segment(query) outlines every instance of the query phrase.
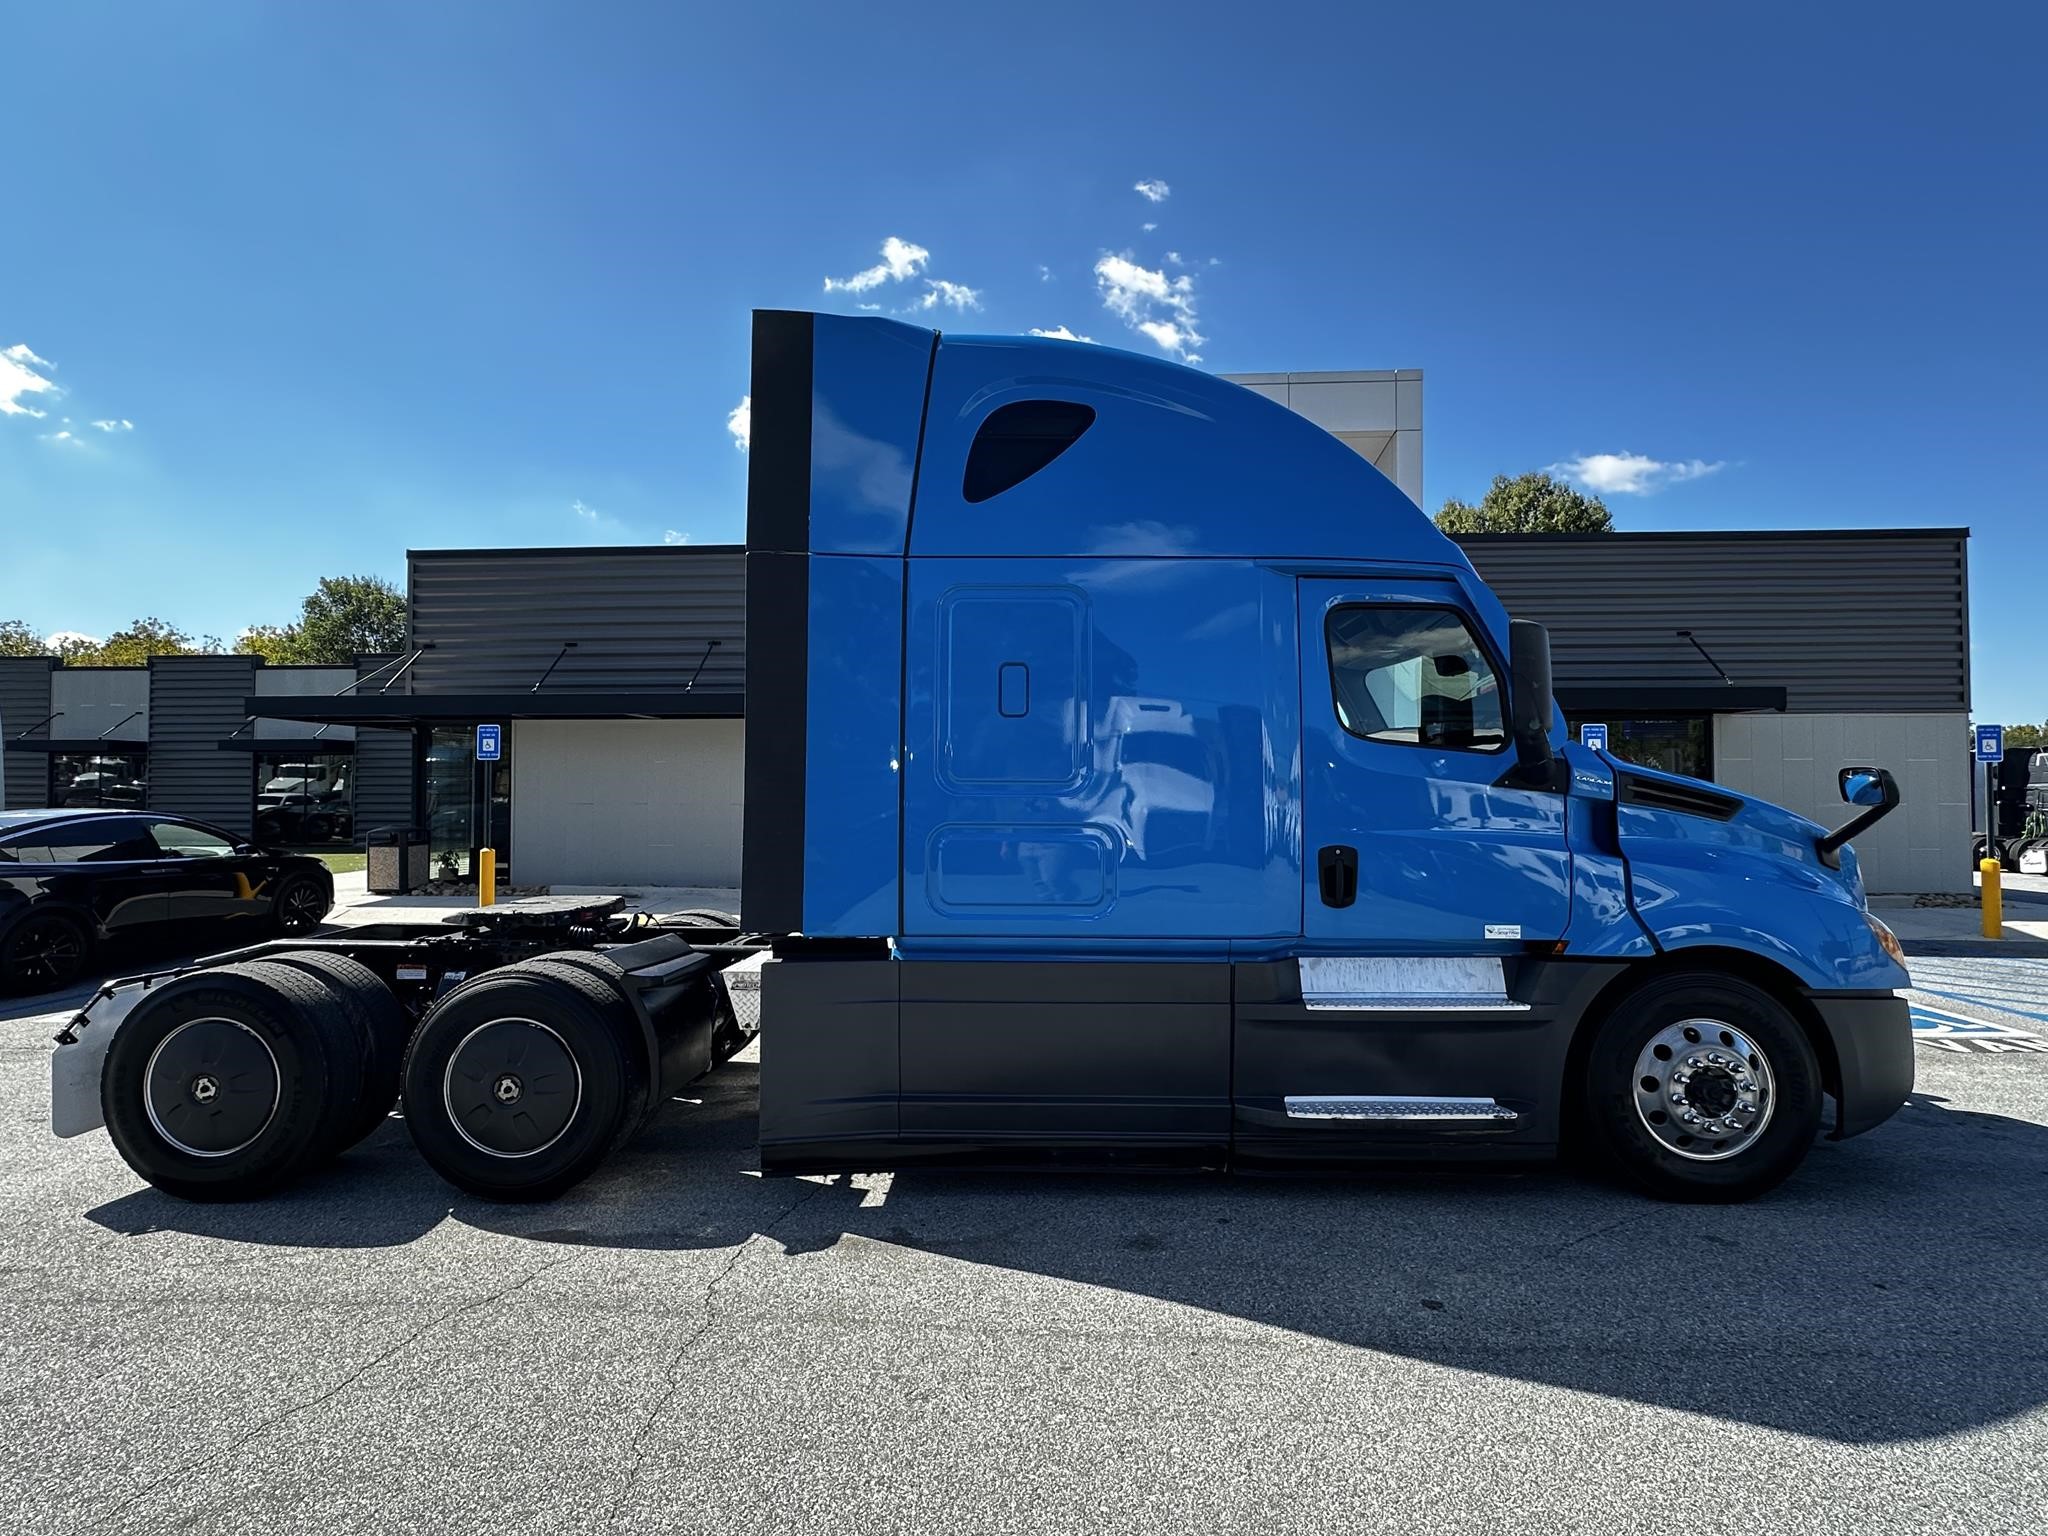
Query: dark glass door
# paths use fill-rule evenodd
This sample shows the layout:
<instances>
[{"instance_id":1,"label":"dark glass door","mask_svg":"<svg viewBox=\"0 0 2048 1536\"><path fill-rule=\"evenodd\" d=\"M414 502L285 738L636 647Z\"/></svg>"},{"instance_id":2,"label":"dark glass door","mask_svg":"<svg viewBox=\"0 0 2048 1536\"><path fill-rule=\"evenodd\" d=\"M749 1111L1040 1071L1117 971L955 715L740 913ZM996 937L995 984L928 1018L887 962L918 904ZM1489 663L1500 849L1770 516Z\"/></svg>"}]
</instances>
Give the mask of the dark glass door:
<instances>
[{"instance_id":1,"label":"dark glass door","mask_svg":"<svg viewBox=\"0 0 2048 1536\"><path fill-rule=\"evenodd\" d=\"M449 881L474 880L477 851L487 845L496 849L498 878L510 876L511 731L501 732L501 757L494 761L479 761L475 754L476 731L473 725L436 727L430 732L422 775L425 822L429 837L431 879Z\"/></svg>"}]
</instances>

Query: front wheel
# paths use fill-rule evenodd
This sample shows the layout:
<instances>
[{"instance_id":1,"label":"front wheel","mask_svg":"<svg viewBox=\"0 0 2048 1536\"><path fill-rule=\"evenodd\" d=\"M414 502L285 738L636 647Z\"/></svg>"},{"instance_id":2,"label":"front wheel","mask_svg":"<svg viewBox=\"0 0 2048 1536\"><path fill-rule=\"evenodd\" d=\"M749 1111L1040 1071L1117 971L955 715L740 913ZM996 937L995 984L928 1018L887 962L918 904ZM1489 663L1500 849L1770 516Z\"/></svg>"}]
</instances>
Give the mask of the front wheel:
<instances>
[{"instance_id":1,"label":"front wheel","mask_svg":"<svg viewBox=\"0 0 2048 1536\"><path fill-rule=\"evenodd\" d=\"M1588 1058L1585 1103L1591 1141L1604 1158L1660 1198L1684 1201L1738 1201L1762 1194L1788 1177L1805 1157L1819 1126L1824 1091L1814 1050L1797 1020L1770 994L1735 977L1702 972L1665 975L1625 998L1599 1027Z\"/></svg>"}]
</instances>

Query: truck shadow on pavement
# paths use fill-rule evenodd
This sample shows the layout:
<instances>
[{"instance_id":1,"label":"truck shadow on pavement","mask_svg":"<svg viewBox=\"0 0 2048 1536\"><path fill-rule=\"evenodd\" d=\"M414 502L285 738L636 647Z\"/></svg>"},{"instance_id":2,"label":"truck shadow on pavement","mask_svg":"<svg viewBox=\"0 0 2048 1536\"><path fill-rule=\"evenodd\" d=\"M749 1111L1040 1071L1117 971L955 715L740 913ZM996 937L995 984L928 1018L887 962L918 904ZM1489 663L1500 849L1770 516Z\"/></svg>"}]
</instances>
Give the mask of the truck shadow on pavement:
<instances>
[{"instance_id":1,"label":"truck shadow on pavement","mask_svg":"<svg viewBox=\"0 0 2048 1536\"><path fill-rule=\"evenodd\" d=\"M317 1248L400 1247L448 1222L537 1243L648 1251L705 1250L753 1243L746 1305L773 1309L784 1266L847 1263L846 1308L872 1311L879 1330L915 1325L888 1293L894 1275L913 1299L962 1262L1122 1293L1108 1326L1136 1338L1160 1325L1146 1297L1193 1309L1264 1328L1501 1378L1561 1387L1850 1443L1881 1443L1948 1434L2002 1421L2048 1404L2048 1128L1917 1096L1879 1133L1846 1144L1819 1143L1801 1174L1764 1201L1729 1207L1668 1205L1557 1170L1257 1178L901 1173L892 1178L764 1179L753 1172L754 1065L735 1061L698 1086L701 1101L674 1104L594 1179L550 1205L499 1207L456 1194L424 1168L395 1119L327 1171L263 1203L193 1206L145 1189L90 1210L87 1218L118 1234L177 1231L227 1242ZM1015 1298L983 1283L973 1325L1028 1334L1073 1305L1103 1327L1102 1299L1023 1285ZM1334 1368L1373 1371L1370 1353Z\"/></svg>"}]
</instances>

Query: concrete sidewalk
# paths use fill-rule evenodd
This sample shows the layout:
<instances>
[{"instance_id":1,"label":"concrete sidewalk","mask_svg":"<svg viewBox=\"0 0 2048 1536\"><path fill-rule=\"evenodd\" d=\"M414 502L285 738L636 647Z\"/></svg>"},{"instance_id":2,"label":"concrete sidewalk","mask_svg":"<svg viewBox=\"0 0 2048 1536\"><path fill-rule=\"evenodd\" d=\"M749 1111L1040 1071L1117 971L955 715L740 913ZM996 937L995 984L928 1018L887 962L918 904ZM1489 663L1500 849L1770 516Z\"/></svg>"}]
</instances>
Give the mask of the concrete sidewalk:
<instances>
[{"instance_id":1,"label":"concrete sidewalk","mask_svg":"<svg viewBox=\"0 0 2048 1536\"><path fill-rule=\"evenodd\" d=\"M1896 933L1909 955L2009 955L2017 957L2048 956L2048 895L2006 883L2003 889L2002 936L1992 940L1983 933L1980 907L1975 899L1963 906L1914 906L1909 898L1872 897L1871 909ZM2008 876L2007 882L2017 882L2028 877Z\"/></svg>"},{"instance_id":2,"label":"concrete sidewalk","mask_svg":"<svg viewBox=\"0 0 2048 1536\"><path fill-rule=\"evenodd\" d=\"M459 895L379 895L368 892L365 872L335 875L335 906L326 919L329 926L354 927L382 923L441 923L454 913L477 906L475 892ZM564 887L550 888L553 895L594 895L617 894L627 897L625 909L664 913L700 908L737 912L739 893L736 888L653 887Z\"/></svg>"}]
</instances>

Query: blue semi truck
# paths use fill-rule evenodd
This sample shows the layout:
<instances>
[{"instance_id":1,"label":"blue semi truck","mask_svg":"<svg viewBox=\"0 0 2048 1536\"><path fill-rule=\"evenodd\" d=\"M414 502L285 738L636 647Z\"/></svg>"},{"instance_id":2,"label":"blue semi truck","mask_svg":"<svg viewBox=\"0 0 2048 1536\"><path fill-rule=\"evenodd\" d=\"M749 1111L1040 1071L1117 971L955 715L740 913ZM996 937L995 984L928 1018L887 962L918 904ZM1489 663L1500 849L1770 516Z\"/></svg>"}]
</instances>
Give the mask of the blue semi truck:
<instances>
[{"instance_id":1,"label":"blue semi truck","mask_svg":"<svg viewBox=\"0 0 2048 1536\"><path fill-rule=\"evenodd\" d=\"M764 311L755 316L747 571L747 757L741 918L651 926L584 898L479 909L453 930L378 929L268 946L108 987L60 1036L53 1101L60 1133L106 1126L136 1171L175 1193L214 1199L268 1190L367 1133L400 1096L414 1141L443 1176L480 1195L542 1199L574 1184L672 1092L761 1033L760 1156L767 1172L870 1170L924 1163L1238 1166L1550 1157L1572 1149L1670 1199L1743 1199L1783 1180L1820 1132L1849 1137L1882 1123L1913 1086L1901 950L1866 904L1850 840L1899 800L1881 767L1842 765L1852 820L1835 831L1714 785L1630 765L1563 739L1541 626L1511 619L1453 543L1349 447L1271 401L1198 371L1090 344L954 335L879 319Z\"/></svg>"}]
</instances>

